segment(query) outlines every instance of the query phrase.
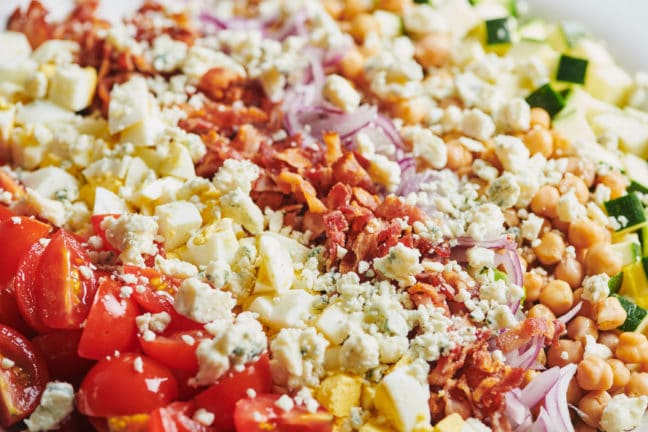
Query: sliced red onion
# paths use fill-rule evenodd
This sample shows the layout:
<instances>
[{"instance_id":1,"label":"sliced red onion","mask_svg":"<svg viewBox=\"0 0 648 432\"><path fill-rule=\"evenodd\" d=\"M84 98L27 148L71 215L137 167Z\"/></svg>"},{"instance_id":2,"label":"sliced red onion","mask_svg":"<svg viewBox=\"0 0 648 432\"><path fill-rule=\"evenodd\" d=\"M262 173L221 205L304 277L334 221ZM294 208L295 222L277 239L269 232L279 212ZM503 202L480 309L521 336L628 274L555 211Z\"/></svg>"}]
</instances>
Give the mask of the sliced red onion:
<instances>
[{"instance_id":1,"label":"sliced red onion","mask_svg":"<svg viewBox=\"0 0 648 432\"><path fill-rule=\"evenodd\" d=\"M519 389L513 389L505 394L506 404L506 415L510 422L514 430L522 429L528 427L532 422L532 415L528 405L522 402L520 398L521 390Z\"/></svg>"},{"instance_id":2,"label":"sliced red onion","mask_svg":"<svg viewBox=\"0 0 648 432\"><path fill-rule=\"evenodd\" d=\"M231 29L232 30L257 30L261 32L265 35L267 26L277 19L275 17L268 20L263 20L251 18L231 17L233 18L223 19L210 13L202 11L199 16L199 20L205 25L214 27L219 30Z\"/></svg>"},{"instance_id":3,"label":"sliced red onion","mask_svg":"<svg viewBox=\"0 0 648 432\"><path fill-rule=\"evenodd\" d=\"M308 18L308 12L304 9L302 9L296 13L277 30L268 35L275 40L282 41L292 35L303 36L307 35L306 22Z\"/></svg>"},{"instance_id":4,"label":"sliced red onion","mask_svg":"<svg viewBox=\"0 0 648 432\"><path fill-rule=\"evenodd\" d=\"M506 354L506 363L513 367L518 367L526 369L530 369L535 363L538 355L544 344L544 338L541 336L534 336L531 340L525 347L514 350Z\"/></svg>"},{"instance_id":5,"label":"sliced red onion","mask_svg":"<svg viewBox=\"0 0 648 432\"><path fill-rule=\"evenodd\" d=\"M548 415L558 426L557 430L568 432L574 432L573 424L570 417L567 399L567 390L572 378L576 374L577 366L574 364L568 364L560 369L560 377L557 383L549 391L545 399L545 405Z\"/></svg>"},{"instance_id":6,"label":"sliced red onion","mask_svg":"<svg viewBox=\"0 0 648 432\"><path fill-rule=\"evenodd\" d=\"M564 314L557 318L557 319L565 324L566 324L574 318L578 313L581 309L583 305L583 301L579 301L573 308Z\"/></svg>"},{"instance_id":7,"label":"sliced red onion","mask_svg":"<svg viewBox=\"0 0 648 432\"><path fill-rule=\"evenodd\" d=\"M404 144L402 139L392 120L388 117L381 114L380 113L375 121L375 125L382 129L392 142L397 149L404 150Z\"/></svg>"},{"instance_id":8,"label":"sliced red onion","mask_svg":"<svg viewBox=\"0 0 648 432\"><path fill-rule=\"evenodd\" d=\"M520 392L519 398L522 403L528 407L533 407L544 398L552 387L554 387L560 378L560 367L555 366L539 374L531 380L527 386Z\"/></svg>"}]
</instances>

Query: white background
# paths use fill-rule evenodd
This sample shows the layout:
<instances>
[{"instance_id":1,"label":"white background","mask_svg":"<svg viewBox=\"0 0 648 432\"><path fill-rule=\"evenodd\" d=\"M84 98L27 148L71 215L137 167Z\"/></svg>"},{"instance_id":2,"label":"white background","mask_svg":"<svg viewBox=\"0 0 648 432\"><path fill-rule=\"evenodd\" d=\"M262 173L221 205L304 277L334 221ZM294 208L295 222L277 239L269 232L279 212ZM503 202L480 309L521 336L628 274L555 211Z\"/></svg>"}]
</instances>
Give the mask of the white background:
<instances>
[{"instance_id":1,"label":"white background","mask_svg":"<svg viewBox=\"0 0 648 432\"><path fill-rule=\"evenodd\" d=\"M597 37L606 41L614 56L624 66L632 70L648 70L648 51L644 48L648 41L648 0L527 0L531 13L553 19L570 19L582 22ZM101 12L103 16L114 19L126 12L133 10L142 1L138 0L103 0ZM4 25L7 16L18 5L28 4L28 0L0 0L0 27ZM72 0L42 0L50 10L59 15L64 14L73 2Z\"/></svg>"}]
</instances>

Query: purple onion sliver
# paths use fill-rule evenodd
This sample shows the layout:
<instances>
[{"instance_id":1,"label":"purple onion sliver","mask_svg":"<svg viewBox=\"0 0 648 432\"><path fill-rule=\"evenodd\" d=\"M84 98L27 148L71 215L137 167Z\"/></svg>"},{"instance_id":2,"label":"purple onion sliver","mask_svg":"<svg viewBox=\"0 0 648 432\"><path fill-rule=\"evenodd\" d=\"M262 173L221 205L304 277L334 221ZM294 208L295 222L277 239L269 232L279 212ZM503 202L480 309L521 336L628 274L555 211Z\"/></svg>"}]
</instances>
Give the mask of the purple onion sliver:
<instances>
[{"instance_id":1,"label":"purple onion sliver","mask_svg":"<svg viewBox=\"0 0 648 432\"><path fill-rule=\"evenodd\" d=\"M581 309L583 305L583 301L579 301L573 308L564 314L557 318L557 319L565 324L566 324L574 318L578 313Z\"/></svg>"},{"instance_id":2,"label":"purple onion sliver","mask_svg":"<svg viewBox=\"0 0 648 432\"><path fill-rule=\"evenodd\" d=\"M521 390L521 393L519 397L522 403L529 407L533 407L544 398L552 387L557 383L560 378L560 368L556 366L545 371L533 378L525 388Z\"/></svg>"}]
</instances>

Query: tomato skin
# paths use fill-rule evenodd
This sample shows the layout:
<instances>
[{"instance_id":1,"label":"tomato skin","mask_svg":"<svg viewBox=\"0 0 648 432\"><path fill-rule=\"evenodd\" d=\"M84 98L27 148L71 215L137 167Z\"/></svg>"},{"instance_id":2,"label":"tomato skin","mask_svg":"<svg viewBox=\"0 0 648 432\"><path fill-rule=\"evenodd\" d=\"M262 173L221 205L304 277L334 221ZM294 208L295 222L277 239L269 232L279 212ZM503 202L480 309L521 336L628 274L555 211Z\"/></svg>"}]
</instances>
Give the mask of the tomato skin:
<instances>
[{"instance_id":1,"label":"tomato skin","mask_svg":"<svg viewBox=\"0 0 648 432\"><path fill-rule=\"evenodd\" d=\"M47 366L43 358L30 342L12 328L0 325L0 358L7 358L16 363L13 367L5 369L0 367L0 426L7 427L28 416L38 404L42 393L48 380Z\"/></svg>"},{"instance_id":2,"label":"tomato skin","mask_svg":"<svg viewBox=\"0 0 648 432\"><path fill-rule=\"evenodd\" d=\"M333 428L333 416L320 408L316 413L311 413L301 406L295 406L292 410L285 412L275 405L280 396L276 394L262 394L252 398L241 399L237 402L234 415L235 424L237 432L265 432L269 431L286 432L331 432Z\"/></svg>"},{"instance_id":3,"label":"tomato skin","mask_svg":"<svg viewBox=\"0 0 648 432\"><path fill-rule=\"evenodd\" d=\"M92 366L94 362L90 360L80 358L77 353L77 349L81 334L81 330L60 330L37 336L32 339L32 343L43 355L48 367L49 374L51 379L65 381L74 384L79 384L84 375Z\"/></svg>"},{"instance_id":4,"label":"tomato skin","mask_svg":"<svg viewBox=\"0 0 648 432\"><path fill-rule=\"evenodd\" d=\"M117 282L105 277L100 284L85 325L82 332L77 351L80 357L88 359L99 360L107 356L113 355L115 351L124 352L135 351L137 347L137 330L135 320L140 313L139 308L132 298L121 298L121 285Z\"/></svg>"},{"instance_id":5,"label":"tomato skin","mask_svg":"<svg viewBox=\"0 0 648 432\"><path fill-rule=\"evenodd\" d=\"M189 371L194 373L198 371L199 366L195 352L200 341L204 338L205 331L193 330L195 331L172 331L162 335L158 335L151 341L146 341L141 335L139 338L141 348L147 355L172 369L177 369ZM187 344L182 338L184 336L191 336L195 342L191 345Z\"/></svg>"},{"instance_id":6,"label":"tomato skin","mask_svg":"<svg viewBox=\"0 0 648 432\"><path fill-rule=\"evenodd\" d=\"M272 390L272 378L270 370L268 354L264 354L257 362L250 364L241 372L232 371L195 397L194 401L196 408L203 408L210 412L217 413L213 426L220 431L234 431L234 420L235 407L238 401L247 397L247 390L252 388L257 394L268 393Z\"/></svg>"},{"instance_id":7,"label":"tomato skin","mask_svg":"<svg viewBox=\"0 0 648 432\"><path fill-rule=\"evenodd\" d=\"M91 216L91 223L93 228L93 232L102 239L102 249L108 251L112 251L118 255L119 251L111 245L106 236L105 231L101 227L101 223L104 219L108 217L119 218L120 214L99 214Z\"/></svg>"},{"instance_id":8,"label":"tomato skin","mask_svg":"<svg viewBox=\"0 0 648 432\"><path fill-rule=\"evenodd\" d=\"M147 432L207 432L215 430L200 423L192 419L191 412L193 411L191 405L185 402L175 402L165 407L159 408L151 413L147 428Z\"/></svg>"},{"instance_id":9,"label":"tomato skin","mask_svg":"<svg viewBox=\"0 0 648 432\"><path fill-rule=\"evenodd\" d=\"M87 253L75 237L63 230L60 230L54 234L42 255L38 268L37 302L42 316L42 321L46 326L57 329L79 329L88 315L94 294L96 290L96 283L94 276L86 279L81 272L80 267L90 265L90 259Z\"/></svg>"},{"instance_id":10,"label":"tomato skin","mask_svg":"<svg viewBox=\"0 0 648 432\"><path fill-rule=\"evenodd\" d=\"M39 242L35 242L22 257L13 280L13 285L17 307L23 319L37 332L41 334L45 333L51 330L42 321L40 310L38 305L37 292L38 267L46 247Z\"/></svg>"},{"instance_id":11,"label":"tomato skin","mask_svg":"<svg viewBox=\"0 0 648 432\"><path fill-rule=\"evenodd\" d=\"M18 216L17 223L11 218L0 222L0 242L3 248L3 255L0 261L0 287L6 285L14 275L21 258L27 251L32 244L41 238L45 237L51 228L49 225L31 218Z\"/></svg>"},{"instance_id":12,"label":"tomato skin","mask_svg":"<svg viewBox=\"0 0 648 432\"><path fill-rule=\"evenodd\" d=\"M146 356L128 353L99 361L88 373L81 384L77 397L77 405L80 412L88 416L101 417L124 416L148 412L167 405L177 398L178 391L177 384L173 375L169 369ZM136 365L140 360L136 360L139 356L141 360L141 372L136 370Z\"/></svg>"},{"instance_id":13,"label":"tomato skin","mask_svg":"<svg viewBox=\"0 0 648 432\"><path fill-rule=\"evenodd\" d=\"M9 219L14 216L14 214L9 208L4 205L0 205L0 221L3 221Z\"/></svg>"}]
</instances>

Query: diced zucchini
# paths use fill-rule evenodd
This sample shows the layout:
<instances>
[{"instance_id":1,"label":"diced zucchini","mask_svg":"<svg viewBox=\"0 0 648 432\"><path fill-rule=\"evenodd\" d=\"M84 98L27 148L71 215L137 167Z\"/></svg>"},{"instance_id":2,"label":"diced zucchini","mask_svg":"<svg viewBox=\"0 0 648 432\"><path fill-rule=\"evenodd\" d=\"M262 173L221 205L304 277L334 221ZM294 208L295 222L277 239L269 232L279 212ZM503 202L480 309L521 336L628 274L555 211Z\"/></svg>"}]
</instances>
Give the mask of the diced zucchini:
<instances>
[{"instance_id":1,"label":"diced zucchini","mask_svg":"<svg viewBox=\"0 0 648 432\"><path fill-rule=\"evenodd\" d=\"M611 293L613 294L618 293L621 288L623 280L623 272L620 272L610 278L608 282L608 287Z\"/></svg>"},{"instance_id":2,"label":"diced zucchini","mask_svg":"<svg viewBox=\"0 0 648 432\"><path fill-rule=\"evenodd\" d=\"M534 19L524 22L520 23L518 26L518 33L521 39L539 42L542 42L546 41L548 34L548 27L546 23L542 20L538 19Z\"/></svg>"},{"instance_id":3,"label":"diced zucchini","mask_svg":"<svg viewBox=\"0 0 648 432\"><path fill-rule=\"evenodd\" d=\"M501 18L490 19L485 21L486 31L486 45L494 45L509 44L511 41L511 34L509 26L509 17L503 17Z\"/></svg>"},{"instance_id":4,"label":"diced zucchini","mask_svg":"<svg viewBox=\"0 0 648 432\"><path fill-rule=\"evenodd\" d=\"M591 95L602 101L615 105L622 106L626 101L632 88L633 82L632 78L622 69L618 66L614 64L595 63L591 57L586 56L583 58L589 58L590 62L587 73L585 88Z\"/></svg>"},{"instance_id":5,"label":"diced zucchini","mask_svg":"<svg viewBox=\"0 0 648 432\"><path fill-rule=\"evenodd\" d=\"M645 122L635 116L620 110L603 113L597 115L592 118L592 124L595 130L599 133L603 133L608 131L616 134L619 138L621 149L636 155L641 158L648 158L648 122Z\"/></svg>"},{"instance_id":6,"label":"diced zucchini","mask_svg":"<svg viewBox=\"0 0 648 432\"><path fill-rule=\"evenodd\" d=\"M645 226L641 228L640 233L640 240L642 244L642 255L644 256L648 256L648 226Z\"/></svg>"},{"instance_id":7,"label":"diced zucchini","mask_svg":"<svg viewBox=\"0 0 648 432\"><path fill-rule=\"evenodd\" d=\"M559 26L562 33L564 37L566 44L569 48L575 47L578 41L588 34L582 24L578 22L564 20L561 21Z\"/></svg>"},{"instance_id":8,"label":"diced zucchini","mask_svg":"<svg viewBox=\"0 0 648 432\"><path fill-rule=\"evenodd\" d=\"M625 154L623 159L625 171L630 178L631 182L628 188L628 192L635 191L639 192L643 194L648 194L648 161L631 154Z\"/></svg>"},{"instance_id":9,"label":"diced zucchini","mask_svg":"<svg viewBox=\"0 0 648 432\"><path fill-rule=\"evenodd\" d=\"M414 3L419 4L429 4L430 1L428 0L414 0Z\"/></svg>"},{"instance_id":10,"label":"diced zucchini","mask_svg":"<svg viewBox=\"0 0 648 432\"><path fill-rule=\"evenodd\" d=\"M624 235L622 240L613 244L612 247L622 259L622 266L631 264L641 259L642 255L642 249L639 237L636 233L629 233Z\"/></svg>"},{"instance_id":11,"label":"diced zucchini","mask_svg":"<svg viewBox=\"0 0 648 432\"><path fill-rule=\"evenodd\" d=\"M635 331L638 329L648 313L646 310L637 305L633 302L625 297L613 294L616 298L617 297L622 307L626 310L627 316L625 322L617 328L622 331Z\"/></svg>"},{"instance_id":12,"label":"diced zucchini","mask_svg":"<svg viewBox=\"0 0 648 432\"><path fill-rule=\"evenodd\" d=\"M639 306L643 308L648 308L648 279L646 276L648 268L648 257L643 257L641 260L634 263L623 268L623 274L621 287L618 293L631 299Z\"/></svg>"},{"instance_id":13,"label":"diced zucchini","mask_svg":"<svg viewBox=\"0 0 648 432\"><path fill-rule=\"evenodd\" d=\"M582 58L574 57L563 54L559 61L556 79L558 81L568 82L578 84L584 84L585 82L588 60Z\"/></svg>"},{"instance_id":14,"label":"diced zucchini","mask_svg":"<svg viewBox=\"0 0 648 432\"><path fill-rule=\"evenodd\" d=\"M540 107L546 110L552 117L562 110L565 105L564 98L557 92L553 89L549 83L547 83L533 91L526 99L530 106L535 107Z\"/></svg>"},{"instance_id":15,"label":"diced zucchini","mask_svg":"<svg viewBox=\"0 0 648 432\"><path fill-rule=\"evenodd\" d=\"M607 212L608 216L616 218L622 226L618 231L630 231L643 225L645 225L647 219L643 205L635 193L631 193L605 202L604 206Z\"/></svg>"},{"instance_id":16,"label":"diced zucchini","mask_svg":"<svg viewBox=\"0 0 648 432\"><path fill-rule=\"evenodd\" d=\"M635 180L631 180L629 185L627 189L628 193L633 192L639 192L643 194L648 194L648 188L640 183L636 182Z\"/></svg>"},{"instance_id":17,"label":"diced zucchini","mask_svg":"<svg viewBox=\"0 0 648 432\"><path fill-rule=\"evenodd\" d=\"M589 125L583 111L576 107L570 107L562 110L553 120L553 126L555 130L570 141L575 143L590 142L596 142L596 136Z\"/></svg>"}]
</instances>

